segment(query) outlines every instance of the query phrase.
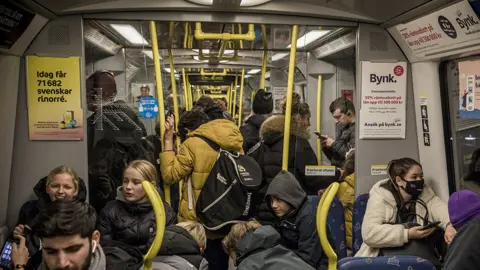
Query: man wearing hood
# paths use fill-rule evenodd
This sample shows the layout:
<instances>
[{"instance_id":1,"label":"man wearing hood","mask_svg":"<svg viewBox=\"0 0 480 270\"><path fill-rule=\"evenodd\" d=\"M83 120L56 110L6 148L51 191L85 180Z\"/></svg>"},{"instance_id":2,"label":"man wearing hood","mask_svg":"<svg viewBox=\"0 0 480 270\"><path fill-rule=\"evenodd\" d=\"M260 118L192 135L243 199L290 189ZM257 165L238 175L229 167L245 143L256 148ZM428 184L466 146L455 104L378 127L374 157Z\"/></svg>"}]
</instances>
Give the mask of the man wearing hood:
<instances>
[{"instance_id":1,"label":"man wearing hood","mask_svg":"<svg viewBox=\"0 0 480 270\"><path fill-rule=\"evenodd\" d=\"M297 256L295 253L281 245L281 237L277 231L271 226L261 226L255 219L250 221L237 223L232 228L229 234L224 238L223 243L224 248L235 262L237 266L236 270L277 270L281 269L298 270L309 270L314 268L309 265Z\"/></svg>"},{"instance_id":2,"label":"man wearing hood","mask_svg":"<svg viewBox=\"0 0 480 270\"><path fill-rule=\"evenodd\" d=\"M246 153L250 149L256 144L260 141L260 128L261 126L268 116L273 110L273 102L272 93L267 92L263 89L259 89L255 95L252 106L253 114L247 119L245 123L240 129L241 132L244 139L244 150Z\"/></svg>"},{"instance_id":3,"label":"man wearing hood","mask_svg":"<svg viewBox=\"0 0 480 270\"><path fill-rule=\"evenodd\" d=\"M34 234L42 240L42 249L29 260L24 238L20 237L20 245L13 244L12 259L15 269L59 270L64 269L87 270L99 270L114 269L135 270L140 269L143 263L143 258L140 252L135 249L117 242L103 242L100 246L100 233L95 229L96 221L96 214L94 208L87 203L71 200L56 200L48 205L39 215L37 225L33 228Z\"/></svg>"},{"instance_id":4,"label":"man wearing hood","mask_svg":"<svg viewBox=\"0 0 480 270\"><path fill-rule=\"evenodd\" d=\"M310 200L293 174L287 171L281 171L272 181L269 186L266 195L266 200L271 209L280 220L279 231L282 238L283 245L296 253L301 258L316 269L327 269L328 263L328 257L323 253L316 226L316 211ZM331 244L330 232L327 232Z\"/></svg>"}]
</instances>

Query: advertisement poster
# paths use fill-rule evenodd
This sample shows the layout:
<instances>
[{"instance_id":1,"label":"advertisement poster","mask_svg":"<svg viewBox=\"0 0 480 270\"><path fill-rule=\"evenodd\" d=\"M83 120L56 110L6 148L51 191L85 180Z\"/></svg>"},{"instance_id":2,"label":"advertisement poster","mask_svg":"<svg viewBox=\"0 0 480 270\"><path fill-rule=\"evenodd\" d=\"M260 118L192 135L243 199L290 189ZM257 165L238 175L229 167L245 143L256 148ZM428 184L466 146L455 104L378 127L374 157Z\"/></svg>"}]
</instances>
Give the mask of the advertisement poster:
<instances>
[{"instance_id":1,"label":"advertisement poster","mask_svg":"<svg viewBox=\"0 0 480 270\"><path fill-rule=\"evenodd\" d=\"M0 8L0 48L10 49L13 45L20 37L24 32L30 24L33 19L35 14L28 11L14 4L7 1L1 1Z\"/></svg>"},{"instance_id":2,"label":"advertisement poster","mask_svg":"<svg viewBox=\"0 0 480 270\"><path fill-rule=\"evenodd\" d=\"M287 91L287 87L273 87L274 108L274 112L279 113L283 112L282 111L282 101L285 99Z\"/></svg>"},{"instance_id":3,"label":"advertisement poster","mask_svg":"<svg viewBox=\"0 0 480 270\"><path fill-rule=\"evenodd\" d=\"M458 63L459 71L459 110L460 118L465 118L480 119L480 59L475 61L463 61Z\"/></svg>"},{"instance_id":4,"label":"advertisement poster","mask_svg":"<svg viewBox=\"0 0 480 270\"><path fill-rule=\"evenodd\" d=\"M288 47L291 43L291 28L275 28L274 31L274 48L277 49L284 49Z\"/></svg>"},{"instance_id":5,"label":"advertisement poster","mask_svg":"<svg viewBox=\"0 0 480 270\"><path fill-rule=\"evenodd\" d=\"M360 117L360 139L404 139L406 130L406 100L407 78L407 66L406 62L386 63L361 62L362 74L362 91Z\"/></svg>"},{"instance_id":6,"label":"advertisement poster","mask_svg":"<svg viewBox=\"0 0 480 270\"><path fill-rule=\"evenodd\" d=\"M81 106L80 60L80 57L69 57L61 58L49 57L27 56L27 63L28 112L29 126L29 136L30 140L84 140L83 112Z\"/></svg>"},{"instance_id":7,"label":"advertisement poster","mask_svg":"<svg viewBox=\"0 0 480 270\"><path fill-rule=\"evenodd\" d=\"M403 39L415 55L420 59L428 54L440 51L448 50L452 50L456 48L460 48L476 42L475 40L480 38L480 22L476 14L471 7L467 0L460 2L408 23L396 25L396 30L400 33Z\"/></svg>"}]
</instances>

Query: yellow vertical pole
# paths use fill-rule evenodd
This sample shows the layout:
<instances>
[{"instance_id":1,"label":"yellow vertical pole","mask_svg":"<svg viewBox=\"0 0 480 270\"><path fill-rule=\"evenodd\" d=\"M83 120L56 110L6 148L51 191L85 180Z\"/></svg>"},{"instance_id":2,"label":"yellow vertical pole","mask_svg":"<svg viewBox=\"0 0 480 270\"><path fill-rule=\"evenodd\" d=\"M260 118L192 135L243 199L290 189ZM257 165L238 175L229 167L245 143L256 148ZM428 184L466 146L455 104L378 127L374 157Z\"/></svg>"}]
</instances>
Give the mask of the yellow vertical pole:
<instances>
[{"instance_id":1,"label":"yellow vertical pole","mask_svg":"<svg viewBox=\"0 0 480 270\"><path fill-rule=\"evenodd\" d=\"M231 86L230 86L227 93L227 103L228 101L227 110L230 114L231 112L231 95L232 97L231 90Z\"/></svg>"},{"instance_id":2,"label":"yellow vertical pole","mask_svg":"<svg viewBox=\"0 0 480 270\"><path fill-rule=\"evenodd\" d=\"M322 74L318 76L317 96L317 122L316 120L317 132L320 133L321 131L321 105L322 85ZM317 155L318 165L322 165L321 163L322 159L321 142L320 138L317 137Z\"/></svg>"},{"instance_id":3,"label":"yellow vertical pole","mask_svg":"<svg viewBox=\"0 0 480 270\"><path fill-rule=\"evenodd\" d=\"M155 21L150 21L150 28L151 38L153 57L155 76L156 82L157 95L159 107L160 136L160 142L162 146L162 149L164 149L164 140L163 140L165 132L165 115L162 79L158 46L157 34ZM170 186L165 184L164 185L164 190L166 201L171 205L170 194Z\"/></svg>"},{"instance_id":4,"label":"yellow vertical pole","mask_svg":"<svg viewBox=\"0 0 480 270\"><path fill-rule=\"evenodd\" d=\"M233 90L233 102L232 107L233 105L232 112L232 117L235 118L236 109L237 95L238 76L237 74L235 77L235 84Z\"/></svg>"},{"instance_id":5,"label":"yellow vertical pole","mask_svg":"<svg viewBox=\"0 0 480 270\"><path fill-rule=\"evenodd\" d=\"M175 72L173 58L173 54L171 48L169 48L168 51L170 70L171 85L172 89L173 100L174 112L175 130L178 130L179 115L178 104L178 100L176 84ZM173 37L174 31L174 23L170 21L170 37ZM177 135L176 138L176 144L178 150L180 146L180 139Z\"/></svg>"},{"instance_id":6,"label":"yellow vertical pole","mask_svg":"<svg viewBox=\"0 0 480 270\"><path fill-rule=\"evenodd\" d=\"M244 83L245 69L242 69L240 89L239 104L239 113L238 126L240 127L242 124L242 115L243 101L244 87Z\"/></svg>"},{"instance_id":7,"label":"yellow vertical pole","mask_svg":"<svg viewBox=\"0 0 480 270\"><path fill-rule=\"evenodd\" d=\"M289 143L290 137L290 128L292 109L292 98L294 82L296 52L297 48L298 29L298 25L293 25L292 30L292 37L290 55L289 67L288 78L287 93L286 97L287 97L285 118L284 137L283 151L282 166L282 170L288 170Z\"/></svg>"},{"instance_id":8,"label":"yellow vertical pole","mask_svg":"<svg viewBox=\"0 0 480 270\"><path fill-rule=\"evenodd\" d=\"M184 102L185 110L191 110L189 109L188 98L188 93L185 74L185 68L182 68L182 78L184 93Z\"/></svg>"},{"instance_id":9,"label":"yellow vertical pole","mask_svg":"<svg viewBox=\"0 0 480 270\"><path fill-rule=\"evenodd\" d=\"M264 54L263 52L262 67L261 73L260 84L259 89L265 89L265 83L266 71L268 59L268 53L267 49L268 45L268 42L266 34L266 29L265 25L262 25L261 28L262 32L263 44Z\"/></svg>"}]
</instances>

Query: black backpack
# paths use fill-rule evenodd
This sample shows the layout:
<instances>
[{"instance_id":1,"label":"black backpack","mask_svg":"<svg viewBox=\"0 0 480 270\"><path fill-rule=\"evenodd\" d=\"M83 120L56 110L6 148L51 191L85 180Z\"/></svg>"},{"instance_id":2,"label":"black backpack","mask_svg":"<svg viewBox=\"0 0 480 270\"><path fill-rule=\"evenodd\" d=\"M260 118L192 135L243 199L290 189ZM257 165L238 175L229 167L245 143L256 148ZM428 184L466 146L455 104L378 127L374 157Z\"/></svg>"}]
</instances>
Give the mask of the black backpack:
<instances>
[{"instance_id":1,"label":"black backpack","mask_svg":"<svg viewBox=\"0 0 480 270\"><path fill-rule=\"evenodd\" d=\"M262 184L262 170L255 160L247 156L236 153L232 153L224 150L217 144L207 138L200 136L195 136L202 139L215 150L220 153L201 191L196 203L196 213L198 218L207 230L214 231L218 233L226 234L230 231L230 226L238 222L247 220L255 216L255 206L262 201L258 192Z\"/></svg>"}]
</instances>

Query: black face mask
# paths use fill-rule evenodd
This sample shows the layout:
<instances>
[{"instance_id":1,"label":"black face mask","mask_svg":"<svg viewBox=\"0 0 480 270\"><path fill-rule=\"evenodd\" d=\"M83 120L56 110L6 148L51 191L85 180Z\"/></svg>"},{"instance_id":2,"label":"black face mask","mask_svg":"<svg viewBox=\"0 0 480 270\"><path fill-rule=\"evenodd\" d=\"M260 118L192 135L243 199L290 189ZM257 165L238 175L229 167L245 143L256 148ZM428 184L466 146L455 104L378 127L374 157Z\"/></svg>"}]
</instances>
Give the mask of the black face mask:
<instances>
[{"instance_id":1,"label":"black face mask","mask_svg":"<svg viewBox=\"0 0 480 270\"><path fill-rule=\"evenodd\" d=\"M402 178L402 179L406 184L406 186L404 187L400 187L403 189L409 194L412 196L412 200L414 200L418 199L420 195L423 191L424 187L424 179L410 181L406 181L406 180Z\"/></svg>"}]
</instances>

